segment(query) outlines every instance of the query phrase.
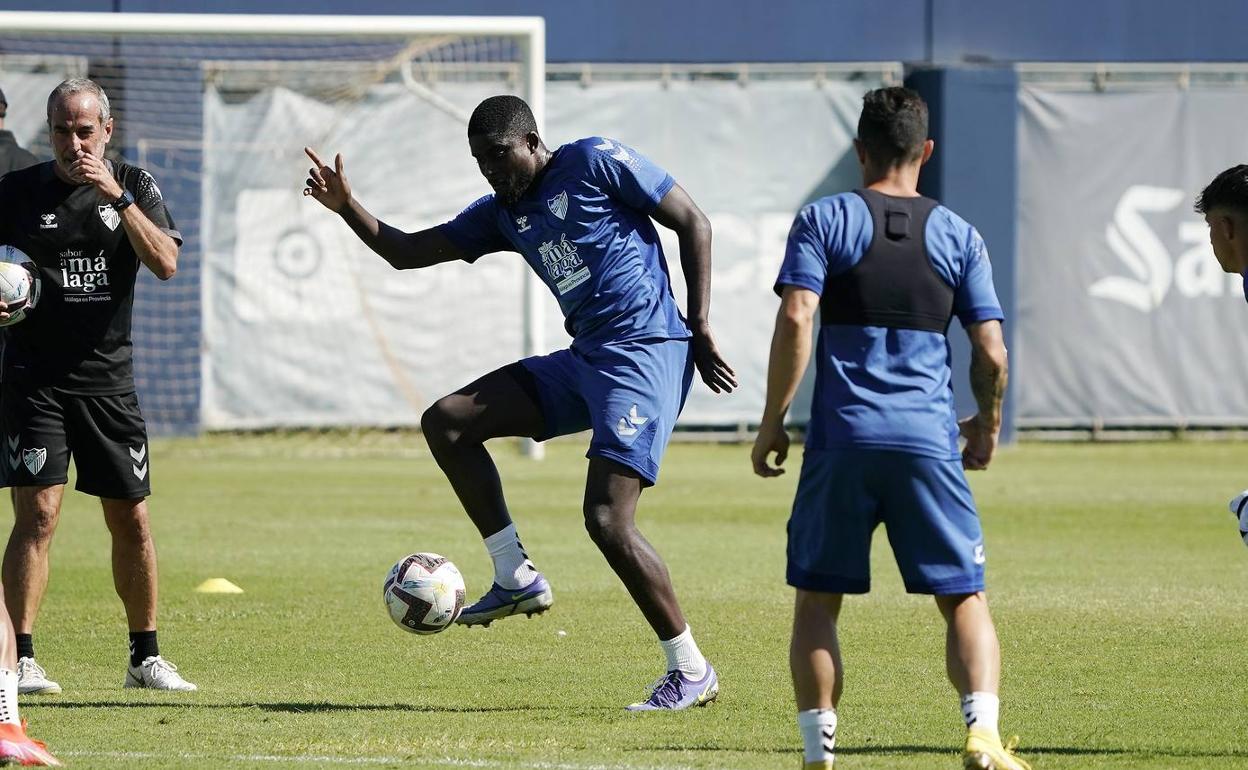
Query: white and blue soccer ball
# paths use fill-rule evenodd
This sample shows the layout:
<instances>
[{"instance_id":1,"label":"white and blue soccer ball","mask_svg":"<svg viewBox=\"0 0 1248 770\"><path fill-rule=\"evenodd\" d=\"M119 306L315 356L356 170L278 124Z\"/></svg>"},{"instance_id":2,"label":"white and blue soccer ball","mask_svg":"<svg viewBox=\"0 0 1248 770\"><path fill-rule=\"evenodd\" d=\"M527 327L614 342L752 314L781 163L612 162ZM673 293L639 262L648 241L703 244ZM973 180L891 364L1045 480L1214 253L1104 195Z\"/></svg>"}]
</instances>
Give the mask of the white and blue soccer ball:
<instances>
[{"instance_id":1,"label":"white and blue soccer ball","mask_svg":"<svg viewBox=\"0 0 1248 770\"><path fill-rule=\"evenodd\" d=\"M40 284L36 270L28 269L27 264L33 264L32 260L23 252L13 245L0 245L0 299L8 305L9 319L0 322L0 327L13 325L23 320L38 300Z\"/></svg>"},{"instance_id":2,"label":"white and blue soccer ball","mask_svg":"<svg viewBox=\"0 0 1248 770\"><path fill-rule=\"evenodd\" d=\"M1244 490L1233 498L1229 504L1229 508L1232 514L1237 517L1240 534L1246 545L1248 545L1248 490Z\"/></svg>"},{"instance_id":3,"label":"white and blue soccer ball","mask_svg":"<svg viewBox=\"0 0 1248 770\"><path fill-rule=\"evenodd\" d=\"M425 635L441 632L454 622L464 607L465 597L465 586L461 573L449 559L434 553L420 552L403 557L392 567L383 584L383 599L391 619L405 631Z\"/></svg>"}]
</instances>

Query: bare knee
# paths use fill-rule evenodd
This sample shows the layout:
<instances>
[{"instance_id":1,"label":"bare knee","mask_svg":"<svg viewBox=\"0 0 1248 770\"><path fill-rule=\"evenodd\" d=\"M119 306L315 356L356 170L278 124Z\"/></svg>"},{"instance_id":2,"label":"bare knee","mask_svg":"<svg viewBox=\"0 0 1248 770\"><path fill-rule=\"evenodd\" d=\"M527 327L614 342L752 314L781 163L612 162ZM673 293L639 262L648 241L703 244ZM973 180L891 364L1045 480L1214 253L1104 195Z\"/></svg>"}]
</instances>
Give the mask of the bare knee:
<instances>
[{"instance_id":1,"label":"bare knee","mask_svg":"<svg viewBox=\"0 0 1248 770\"><path fill-rule=\"evenodd\" d=\"M143 499L136 501L106 501L104 505L106 524L114 540L122 539L131 542L145 542L151 539L148 511Z\"/></svg>"},{"instance_id":2,"label":"bare knee","mask_svg":"<svg viewBox=\"0 0 1248 770\"><path fill-rule=\"evenodd\" d=\"M433 451L453 448L464 443L470 443L476 441L471 433L471 421L461 413L459 402L461 397L451 394L440 399L425 410L421 418L421 428L427 442Z\"/></svg>"},{"instance_id":3,"label":"bare knee","mask_svg":"<svg viewBox=\"0 0 1248 770\"><path fill-rule=\"evenodd\" d=\"M13 531L16 536L26 540L45 544L50 541L56 529L59 519L59 507L37 497L32 499L20 500L15 494L14 505L15 514Z\"/></svg>"},{"instance_id":4,"label":"bare knee","mask_svg":"<svg viewBox=\"0 0 1248 770\"><path fill-rule=\"evenodd\" d=\"M587 504L584 510L584 517L586 529L594 543L601 548L617 547L631 538L635 528L626 516L622 516L609 505L605 504Z\"/></svg>"},{"instance_id":5,"label":"bare knee","mask_svg":"<svg viewBox=\"0 0 1248 770\"><path fill-rule=\"evenodd\" d=\"M796 590L794 609L795 618L799 625L804 621L835 624L841 608L844 595L803 590Z\"/></svg>"},{"instance_id":6,"label":"bare knee","mask_svg":"<svg viewBox=\"0 0 1248 770\"><path fill-rule=\"evenodd\" d=\"M980 592L965 594L941 595L934 596L935 601L942 615L946 620L952 622L958 616L987 615L988 611L986 593Z\"/></svg>"}]
</instances>

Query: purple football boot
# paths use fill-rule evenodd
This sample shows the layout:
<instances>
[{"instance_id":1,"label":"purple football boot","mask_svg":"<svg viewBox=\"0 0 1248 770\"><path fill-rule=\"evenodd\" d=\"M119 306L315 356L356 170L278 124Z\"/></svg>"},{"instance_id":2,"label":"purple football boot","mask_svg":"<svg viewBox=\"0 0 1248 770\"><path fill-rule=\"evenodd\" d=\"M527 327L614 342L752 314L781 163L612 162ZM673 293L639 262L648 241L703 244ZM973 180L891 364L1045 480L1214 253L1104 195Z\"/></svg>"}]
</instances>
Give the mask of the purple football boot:
<instances>
[{"instance_id":1,"label":"purple football boot","mask_svg":"<svg viewBox=\"0 0 1248 770\"><path fill-rule=\"evenodd\" d=\"M629 711L676 710L707 705L718 696L718 678L713 668L707 662L707 671L701 679L694 680L677 670L669 671L654 684L651 696L645 701L626 706Z\"/></svg>"},{"instance_id":2,"label":"purple football boot","mask_svg":"<svg viewBox=\"0 0 1248 770\"><path fill-rule=\"evenodd\" d=\"M488 627L492 621L513 615L522 614L529 616L544 613L553 605L553 595L549 584L542 574L538 573L535 579L524 588L516 589L504 589L495 582L489 591L474 604L464 609L455 622L467 626L479 625Z\"/></svg>"}]
</instances>

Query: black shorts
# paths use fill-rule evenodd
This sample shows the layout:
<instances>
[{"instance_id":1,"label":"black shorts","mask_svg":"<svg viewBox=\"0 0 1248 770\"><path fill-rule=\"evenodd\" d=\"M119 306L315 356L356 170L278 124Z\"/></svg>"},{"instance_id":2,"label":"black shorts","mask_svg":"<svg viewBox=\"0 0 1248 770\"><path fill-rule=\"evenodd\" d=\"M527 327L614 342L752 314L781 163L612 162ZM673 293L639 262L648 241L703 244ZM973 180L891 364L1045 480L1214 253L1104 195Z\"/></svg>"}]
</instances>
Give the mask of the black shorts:
<instances>
[{"instance_id":1,"label":"black shorts","mask_svg":"<svg viewBox=\"0 0 1248 770\"><path fill-rule=\"evenodd\" d=\"M148 446L146 429L135 394L97 396L65 394L52 388L5 382L0 387L0 428L3 434L2 487L55 485L67 483L71 455L77 471L76 490L103 498L136 499L150 495Z\"/></svg>"}]
</instances>

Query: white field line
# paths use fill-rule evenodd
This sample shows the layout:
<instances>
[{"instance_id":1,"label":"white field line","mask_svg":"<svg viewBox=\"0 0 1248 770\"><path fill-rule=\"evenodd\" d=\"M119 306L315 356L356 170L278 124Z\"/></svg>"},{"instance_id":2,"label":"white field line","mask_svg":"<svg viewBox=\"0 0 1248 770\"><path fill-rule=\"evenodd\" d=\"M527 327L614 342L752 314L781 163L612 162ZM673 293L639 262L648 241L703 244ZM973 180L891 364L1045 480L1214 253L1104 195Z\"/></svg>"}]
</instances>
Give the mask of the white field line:
<instances>
[{"instance_id":1,"label":"white field line","mask_svg":"<svg viewBox=\"0 0 1248 770\"><path fill-rule=\"evenodd\" d=\"M272 762L347 765L368 765L417 764L430 767L503 767L518 770L694 770L688 767L673 765L637 765L627 764L611 765L566 763L480 760L476 759L395 757L379 756L354 757L325 755L237 755L181 752L158 753L154 752L128 752L106 751L98 752L76 751L58 751L55 755L63 757L128 760L192 760L197 761Z\"/></svg>"}]
</instances>

